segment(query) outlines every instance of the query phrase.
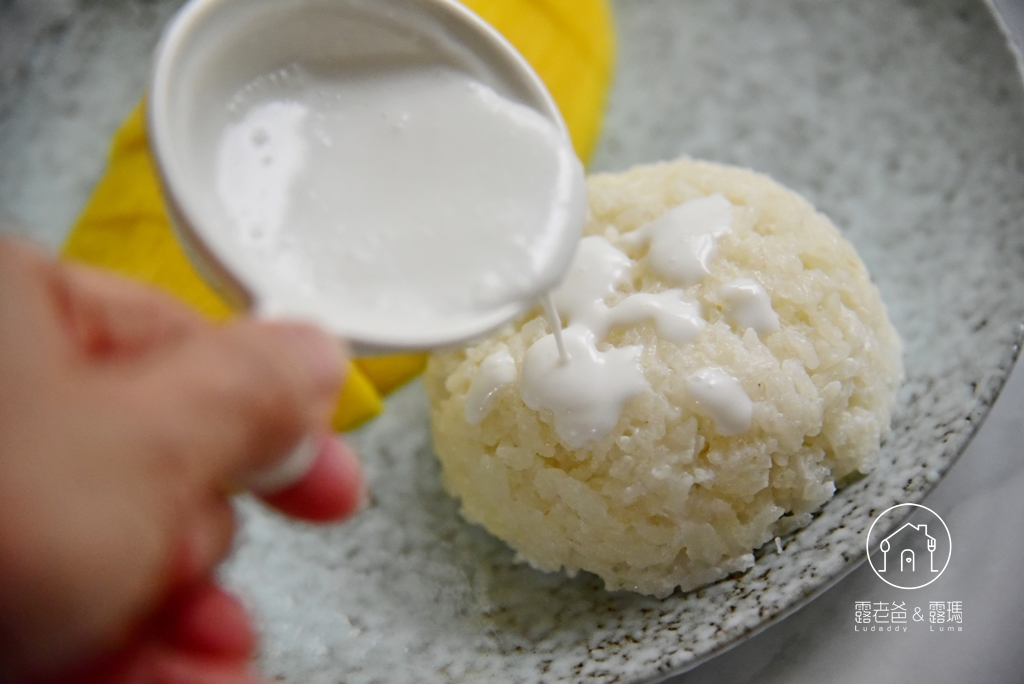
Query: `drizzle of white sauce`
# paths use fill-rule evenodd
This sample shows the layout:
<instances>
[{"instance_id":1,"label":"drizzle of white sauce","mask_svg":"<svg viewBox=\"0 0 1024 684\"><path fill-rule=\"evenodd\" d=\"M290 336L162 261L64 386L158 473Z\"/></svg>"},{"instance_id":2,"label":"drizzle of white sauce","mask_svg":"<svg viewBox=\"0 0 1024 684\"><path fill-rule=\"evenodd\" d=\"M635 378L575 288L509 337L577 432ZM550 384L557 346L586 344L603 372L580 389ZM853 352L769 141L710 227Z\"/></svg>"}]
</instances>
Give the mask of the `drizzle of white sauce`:
<instances>
[{"instance_id":1,"label":"drizzle of white sauce","mask_svg":"<svg viewBox=\"0 0 1024 684\"><path fill-rule=\"evenodd\" d=\"M601 318L607 308L605 301L623 284L630 279L633 261L624 253L612 245L606 238L599 236L586 236L580 242L563 283L552 293L552 298L559 313L565 316L569 322L586 322L591 325Z\"/></svg>"},{"instance_id":2,"label":"drizzle of white sauce","mask_svg":"<svg viewBox=\"0 0 1024 684\"><path fill-rule=\"evenodd\" d=\"M648 257L652 269L663 278L686 287L696 284L709 273L709 264L716 251L717 239L731 231L733 218L732 205L724 195L717 193L711 195L687 201L667 211L646 225L622 237L627 246L636 247L649 244Z\"/></svg>"},{"instance_id":3,"label":"drizzle of white sauce","mask_svg":"<svg viewBox=\"0 0 1024 684\"><path fill-rule=\"evenodd\" d=\"M648 320L653 320L660 335L679 345L690 343L706 325L701 313L699 304L688 299L681 290L673 289L657 293L639 293L628 296L610 309L606 302L631 277L632 262L627 255L615 247L605 237L589 236L581 241L565 281L552 295L557 310L565 315L570 324L584 324L592 330L596 339L601 342L613 327L636 325Z\"/></svg>"},{"instance_id":4,"label":"drizzle of white sauce","mask_svg":"<svg viewBox=\"0 0 1024 684\"><path fill-rule=\"evenodd\" d=\"M471 384L464 406L464 413L466 421L472 425L479 425L493 408L494 399L500 390L516 381L517 375L517 366L507 348L503 347L485 358Z\"/></svg>"},{"instance_id":5,"label":"drizzle of white sauce","mask_svg":"<svg viewBox=\"0 0 1024 684\"><path fill-rule=\"evenodd\" d=\"M680 290L668 290L656 294L646 293L639 293L631 295L610 309L606 319L611 327L636 325L647 320L653 320L658 335L680 346L690 343L706 326L706 321L701 317L700 306L695 302L688 300Z\"/></svg>"},{"instance_id":6,"label":"drizzle of white sauce","mask_svg":"<svg viewBox=\"0 0 1024 684\"><path fill-rule=\"evenodd\" d=\"M780 327L778 316L772 307L769 295L761 284L752 279L743 278L731 281L720 287L719 294L725 304L723 312L728 321L741 330L752 328L761 335L777 331Z\"/></svg>"},{"instance_id":7,"label":"drizzle of white sauce","mask_svg":"<svg viewBox=\"0 0 1024 684\"><path fill-rule=\"evenodd\" d=\"M560 311L565 314L570 326L562 331L568 362L558 352L557 340L551 335L543 337L528 349L523 364L520 386L524 402L533 409L543 408L552 411L556 433L568 446L576 448L609 432L617 423L625 402L648 387L639 363L640 347L629 347L600 351L597 347L613 327L635 325L652 319L660 335L680 345L690 343L705 326L698 304L687 299L680 289L655 294L641 293L630 295L611 308L605 302L631 277L632 260L603 237L591 236L581 241L568 275L552 297ZM557 315L548 315L549 324L561 323Z\"/></svg>"},{"instance_id":8,"label":"drizzle of white sauce","mask_svg":"<svg viewBox=\"0 0 1024 684\"><path fill-rule=\"evenodd\" d=\"M529 347L525 355L520 378L520 390L523 401L530 409L551 411L556 434L570 448L579 448L609 432L618 421L626 401L646 389L648 385L639 362L642 346L630 346L599 351L593 331L584 325L571 325L562 332L571 361L562 363L553 335L546 335Z\"/></svg>"},{"instance_id":9,"label":"drizzle of white sauce","mask_svg":"<svg viewBox=\"0 0 1024 684\"><path fill-rule=\"evenodd\" d=\"M544 317L551 331L555 338L557 348L561 359L563 363L568 363L570 359L563 340L561 319L559 315L551 293L549 292L540 298Z\"/></svg>"},{"instance_id":10,"label":"drizzle of white sauce","mask_svg":"<svg viewBox=\"0 0 1024 684\"><path fill-rule=\"evenodd\" d=\"M687 377L688 390L696 403L708 413L715 423L716 432L723 436L733 436L744 432L750 427L753 413L753 406L752 402L737 379L718 368L709 367L700 369Z\"/></svg>"},{"instance_id":11,"label":"drizzle of white sauce","mask_svg":"<svg viewBox=\"0 0 1024 684\"><path fill-rule=\"evenodd\" d=\"M580 242L565 280L545 304L545 316L554 334L558 332L564 319L568 327L561 331L562 343L555 334L543 336L525 352L518 385L523 401L530 409L550 411L557 436L570 448L579 448L613 430L627 401L649 387L640 364L641 346L598 349L613 328L634 326L651 321L659 337L680 346L691 343L707 326L699 303L690 299L679 286L656 293L637 293L622 297L622 291L633 277L633 260L603 236L587 236ZM723 195L717 194L687 202L672 209L645 226L620 238L626 248L648 245L648 260L653 270L666 281L689 287L703 280L716 248L716 240L732 229L732 206ZM719 368L702 368L687 378L690 394L697 407L713 419L717 433L728 437L746 431L752 422L753 404L738 380ZM777 331L779 323L766 291L755 281L741 278L722 287L720 293L726 304L726 313L740 328L752 327L759 332ZM617 296L622 300L608 306Z\"/></svg>"}]
</instances>

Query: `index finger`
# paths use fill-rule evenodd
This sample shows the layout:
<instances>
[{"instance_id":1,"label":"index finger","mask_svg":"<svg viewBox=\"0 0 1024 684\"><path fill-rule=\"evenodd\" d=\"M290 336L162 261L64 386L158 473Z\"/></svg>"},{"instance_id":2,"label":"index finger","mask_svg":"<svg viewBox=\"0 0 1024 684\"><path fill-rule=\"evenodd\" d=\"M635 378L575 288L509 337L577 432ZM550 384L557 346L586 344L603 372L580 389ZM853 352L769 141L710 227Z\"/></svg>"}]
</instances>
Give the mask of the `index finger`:
<instances>
[{"instance_id":1,"label":"index finger","mask_svg":"<svg viewBox=\"0 0 1024 684\"><path fill-rule=\"evenodd\" d=\"M199 329L210 324L195 311L170 295L154 287L111 273L72 263L61 263L59 267L59 275L63 282L65 299L65 314L72 334L80 349L89 356L134 355L161 346L178 342Z\"/></svg>"}]
</instances>

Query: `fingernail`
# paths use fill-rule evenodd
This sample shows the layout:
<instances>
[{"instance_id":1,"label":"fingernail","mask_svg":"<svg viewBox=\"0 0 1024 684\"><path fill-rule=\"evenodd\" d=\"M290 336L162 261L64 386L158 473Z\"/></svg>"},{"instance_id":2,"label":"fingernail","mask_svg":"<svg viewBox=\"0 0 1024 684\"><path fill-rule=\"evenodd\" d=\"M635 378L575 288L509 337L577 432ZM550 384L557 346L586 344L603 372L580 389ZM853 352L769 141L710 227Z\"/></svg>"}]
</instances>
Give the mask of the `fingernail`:
<instances>
[{"instance_id":1,"label":"fingernail","mask_svg":"<svg viewBox=\"0 0 1024 684\"><path fill-rule=\"evenodd\" d=\"M326 393L336 393L344 377L346 365L342 344L314 327L300 324L275 324L269 328L280 338L297 350L305 363L317 387Z\"/></svg>"},{"instance_id":2,"label":"fingernail","mask_svg":"<svg viewBox=\"0 0 1024 684\"><path fill-rule=\"evenodd\" d=\"M344 458L348 461L347 467L347 477L354 479L359 482L358 497L352 514L362 513L369 508L373 502L361 460L352 446L342 436L335 439L345 454Z\"/></svg>"},{"instance_id":3,"label":"fingernail","mask_svg":"<svg viewBox=\"0 0 1024 684\"><path fill-rule=\"evenodd\" d=\"M272 467L261 471L247 473L240 478L240 485L258 494L269 494L286 489L302 479L307 473L315 461L320 445L319 439L313 435L306 435L292 450L286 457Z\"/></svg>"},{"instance_id":4,"label":"fingernail","mask_svg":"<svg viewBox=\"0 0 1024 684\"><path fill-rule=\"evenodd\" d=\"M353 449L344 440L324 433L319 436L318 457L304 478L290 487L277 492L259 494L265 501L285 513L308 521L325 522L341 520L363 509L370 502L359 458Z\"/></svg>"}]
</instances>

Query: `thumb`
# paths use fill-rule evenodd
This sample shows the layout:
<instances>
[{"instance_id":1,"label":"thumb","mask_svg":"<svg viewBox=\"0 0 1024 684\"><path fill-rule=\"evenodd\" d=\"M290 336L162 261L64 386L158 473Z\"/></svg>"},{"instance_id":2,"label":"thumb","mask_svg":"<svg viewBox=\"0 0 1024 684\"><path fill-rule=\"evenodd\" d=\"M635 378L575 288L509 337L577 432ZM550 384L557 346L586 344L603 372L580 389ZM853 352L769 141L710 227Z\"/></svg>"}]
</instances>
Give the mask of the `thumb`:
<instances>
[{"instance_id":1,"label":"thumb","mask_svg":"<svg viewBox=\"0 0 1024 684\"><path fill-rule=\"evenodd\" d=\"M246 473L270 468L293 448L307 432L327 424L344 375L345 363L340 343L311 326L300 324L264 323L243 319L222 326L201 328L153 364L150 372L139 387L141 396L150 402L151 430L164 454L186 469L194 486L223 485Z\"/></svg>"}]
</instances>

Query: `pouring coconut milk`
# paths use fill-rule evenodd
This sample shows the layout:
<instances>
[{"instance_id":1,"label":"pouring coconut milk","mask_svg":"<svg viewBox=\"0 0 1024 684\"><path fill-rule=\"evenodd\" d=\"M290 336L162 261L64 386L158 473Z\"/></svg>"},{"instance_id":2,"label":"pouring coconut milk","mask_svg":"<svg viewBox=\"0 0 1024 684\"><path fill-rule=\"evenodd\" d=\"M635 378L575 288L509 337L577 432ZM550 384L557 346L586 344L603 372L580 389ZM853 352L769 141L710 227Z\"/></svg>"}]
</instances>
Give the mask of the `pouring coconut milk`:
<instances>
[{"instance_id":1,"label":"pouring coconut milk","mask_svg":"<svg viewBox=\"0 0 1024 684\"><path fill-rule=\"evenodd\" d=\"M537 76L503 38L457 3L398 0L255 1L195 0L174 21L159 50L150 103L150 128L175 223L194 260L217 287L261 316L307 319L352 342L357 352L429 348L456 343L482 334L526 311L562 280L578 243L585 217L584 174L559 113Z\"/></svg>"}]
</instances>

